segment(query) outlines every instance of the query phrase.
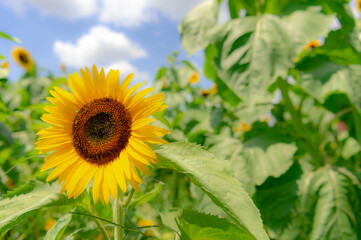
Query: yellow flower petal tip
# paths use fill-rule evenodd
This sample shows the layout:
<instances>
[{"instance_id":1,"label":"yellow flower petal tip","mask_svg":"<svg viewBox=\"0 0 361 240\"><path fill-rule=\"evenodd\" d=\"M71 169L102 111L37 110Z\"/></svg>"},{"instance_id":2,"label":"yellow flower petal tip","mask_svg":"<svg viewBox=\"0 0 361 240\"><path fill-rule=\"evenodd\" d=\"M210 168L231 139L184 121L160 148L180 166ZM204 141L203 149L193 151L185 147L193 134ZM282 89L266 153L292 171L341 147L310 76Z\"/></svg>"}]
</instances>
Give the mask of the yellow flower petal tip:
<instances>
[{"instance_id":1,"label":"yellow flower petal tip","mask_svg":"<svg viewBox=\"0 0 361 240\"><path fill-rule=\"evenodd\" d=\"M25 69L28 70L34 65L34 61L32 59L30 54L25 48L17 46L18 47L14 47L11 53L14 61L19 65Z\"/></svg>"},{"instance_id":2,"label":"yellow flower petal tip","mask_svg":"<svg viewBox=\"0 0 361 240\"><path fill-rule=\"evenodd\" d=\"M49 181L58 178L58 183L62 184L61 190L66 192L68 198L76 198L84 191L89 182L93 180L92 194L94 203L100 199L103 204L107 204L109 200L109 195L116 196L118 187L126 192L126 180L138 191L138 183L143 184L135 169L146 174L150 174L147 168L151 163L156 163L157 156L147 143L168 144L161 137L170 131L149 124L154 120L150 116L164 109L163 98L156 95L145 97L152 89L138 90L144 83L137 84L129 87L133 74L128 75L123 82L119 83L119 71L112 70L105 76L103 68L99 71L94 65L91 73L88 68L80 69L80 75L76 73L69 75L68 82L72 93L56 87L51 93L53 97L47 99L54 105L45 107L47 113L42 116L42 120L53 125L38 132L39 137L36 143L36 149L45 153L50 151L51 155L47 156L41 170L53 169L46 180Z\"/></svg>"},{"instance_id":3,"label":"yellow flower petal tip","mask_svg":"<svg viewBox=\"0 0 361 240\"><path fill-rule=\"evenodd\" d=\"M361 0L356 0L356 8L357 8L360 13L361 11Z\"/></svg>"}]
</instances>

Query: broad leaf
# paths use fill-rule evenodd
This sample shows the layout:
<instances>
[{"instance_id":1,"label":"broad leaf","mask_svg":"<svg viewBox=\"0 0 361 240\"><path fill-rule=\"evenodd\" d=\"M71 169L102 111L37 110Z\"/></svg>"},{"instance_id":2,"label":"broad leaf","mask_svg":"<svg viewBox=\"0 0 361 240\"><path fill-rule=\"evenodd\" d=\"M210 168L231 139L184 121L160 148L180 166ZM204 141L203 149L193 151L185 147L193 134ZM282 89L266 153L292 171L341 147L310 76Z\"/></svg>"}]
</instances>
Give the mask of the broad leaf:
<instances>
[{"instance_id":1,"label":"broad leaf","mask_svg":"<svg viewBox=\"0 0 361 240\"><path fill-rule=\"evenodd\" d=\"M248 173L252 183L256 185L261 185L269 176L278 177L287 171L289 167L293 164L293 156L297 149L291 138L282 133L282 129L277 126L271 128L265 123L256 122L252 127L254 128L245 134L245 142L243 148L234 160L233 165L239 168L240 164L246 169L240 173L242 174ZM239 177L244 178L244 175ZM236 177L238 175L236 171Z\"/></svg>"},{"instance_id":2,"label":"broad leaf","mask_svg":"<svg viewBox=\"0 0 361 240\"><path fill-rule=\"evenodd\" d=\"M215 204L222 208L235 223L240 226L244 226L256 239L269 239L264 230L261 218L258 210L248 195L241 186L239 182L234 178L230 166L227 161L221 159L209 152L196 145L188 143L173 143L155 150L159 158L160 166L164 168L170 168L183 173L190 177L193 183L206 192L211 198Z\"/></svg>"},{"instance_id":3,"label":"broad leaf","mask_svg":"<svg viewBox=\"0 0 361 240\"><path fill-rule=\"evenodd\" d=\"M302 51L305 44L310 41L326 35L333 17L324 15L320 13L311 11L296 11L292 14L281 18L277 16L267 14L256 17L256 16L245 17L237 19L216 27L212 32L211 36L218 49L217 56L214 62L217 67L219 77L227 87L233 91L239 98L251 105L258 103L263 103L271 101L272 95L268 93L267 88L280 76L284 76L293 65L294 58Z\"/></svg>"},{"instance_id":4,"label":"broad leaf","mask_svg":"<svg viewBox=\"0 0 361 240\"><path fill-rule=\"evenodd\" d=\"M330 95L334 93L346 93L352 102L359 105L361 101L361 87L360 83L361 73L361 66L359 65L342 66L331 62L325 61L320 58L308 63L309 64L313 63L312 68L306 68L301 67L302 72L299 73L300 84L303 89L313 97L322 103Z\"/></svg>"},{"instance_id":5,"label":"broad leaf","mask_svg":"<svg viewBox=\"0 0 361 240\"><path fill-rule=\"evenodd\" d=\"M189 55L205 47L209 44L208 31L215 26L217 20L219 5L219 0L207 0L202 3L189 12L179 26L179 31L181 34L181 41L183 46L187 51Z\"/></svg>"},{"instance_id":6,"label":"broad leaf","mask_svg":"<svg viewBox=\"0 0 361 240\"><path fill-rule=\"evenodd\" d=\"M56 222L48 232L47 230L46 236L45 234L44 240L57 240L62 239L63 234L72 218L72 214L66 214L66 215L62 217L58 220Z\"/></svg>"},{"instance_id":7,"label":"broad leaf","mask_svg":"<svg viewBox=\"0 0 361 240\"><path fill-rule=\"evenodd\" d=\"M297 181L301 178L302 171L299 164L295 163L287 172L278 178L268 178L265 183L258 187L256 192L253 197L255 203L261 212L264 223L270 236L275 239L278 239L278 237L283 231L291 220L291 213L295 210L295 206L298 195L298 188Z\"/></svg>"},{"instance_id":8,"label":"broad leaf","mask_svg":"<svg viewBox=\"0 0 361 240\"><path fill-rule=\"evenodd\" d=\"M17 190L12 194L7 197L2 197L0 200L0 237L4 235L7 231L20 222L26 217L31 214L37 211L46 207L55 207L73 205L81 205L83 201L89 202L86 196L88 194L84 193L75 200L73 199L67 199L66 195L60 193L60 185L55 183L53 184L43 183L39 181L35 180L31 180L29 184Z\"/></svg>"},{"instance_id":9,"label":"broad leaf","mask_svg":"<svg viewBox=\"0 0 361 240\"><path fill-rule=\"evenodd\" d=\"M299 184L300 190L300 198L297 204L297 212L292 213L291 220L287 228L280 237L280 239L342 239L355 240L360 238L360 232L358 226L360 226L359 217L356 217L360 210L360 206L351 180L345 175L338 170L327 167L323 167L314 172L307 174Z\"/></svg>"},{"instance_id":10,"label":"broad leaf","mask_svg":"<svg viewBox=\"0 0 361 240\"><path fill-rule=\"evenodd\" d=\"M205 239L210 240L251 240L256 239L245 229L241 229L226 220L226 219L211 215L197 212L192 210L183 210L179 218L179 227L181 231L182 238L186 240L201 240Z\"/></svg>"}]
</instances>

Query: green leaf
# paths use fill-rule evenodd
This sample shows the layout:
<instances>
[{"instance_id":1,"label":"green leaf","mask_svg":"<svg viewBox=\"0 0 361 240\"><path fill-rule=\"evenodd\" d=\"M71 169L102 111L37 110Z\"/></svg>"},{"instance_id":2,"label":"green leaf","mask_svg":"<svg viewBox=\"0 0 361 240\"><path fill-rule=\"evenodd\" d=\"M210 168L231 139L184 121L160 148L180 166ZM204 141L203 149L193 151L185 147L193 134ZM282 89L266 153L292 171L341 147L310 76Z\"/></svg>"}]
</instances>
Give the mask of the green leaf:
<instances>
[{"instance_id":1,"label":"green leaf","mask_svg":"<svg viewBox=\"0 0 361 240\"><path fill-rule=\"evenodd\" d=\"M244 2L237 0L228 0L228 5L230 16L233 19L235 19L239 17L239 11L246 6L249 6L253 4L247 4L247 1L242 1ZM248 10L251 8L249 7L248 7ZM249 11L246 11L248 12L249 14Z\"/></svg>"},{"instance_id":2,"label":"green leaf","mask_svg":"<svg viewBox=\"0 0 361 240\"><path fill-rule=\"evenodd\" d=\"M361 146L359 142L353 138L349 137L351 138L347 138L347 139L344 146L343 146L341 154L345 159L348 159L354 155L361 151Z\"/></svg>"},{"instance_id":3,"label":"green leaf","mask_svg":"<svg viewBox=\"0 0 361 240\"><path fill-rule=\"evenodd\" d=\"M296 56L302 51L305 44L310 41L318 38L327 34L333 17L324 15L320 13L311 11L294 11L296 12L282 18L274 15L266 14L258 17L254 16L245 17L236 19L222 25L217 26L210 35L218 50L214 63L216 64L220 80L240 98L250 105L269 102L272 100L273 96L268 93L268 87L280 76L286 75L291 67Z\"/></svg>"},{"instance_id":4,"label":"green leaf","mask_svg":"<svg viewBox=\"0 0 361 240\"><path fill-rule=\"evenodd\" d=\"M245 142L242 150L238 156L234 160L233 164L237 165L242 164L246 169L246 171L252 180L253 184L261 185L269 176L278 177L285 173L293 163L293 156L297 149L291 138L283 133L281 128L277 126L271 128L265 123L256 122L252 127L252 131L245 133Z\"/></svg>"},{"instance_id":5,"label":"green leaf","mask_svg":"<svg viewBox=\"0 0 361 240\"><path fill-rule=\"evenodd\" d=\"M156 75L156 80L158 80L162 78L166 73L167 72L167 68L165 67L161 67L158 71Z\"/></svg>"},{"instance_id":6,"label":"green leaf","mask_svg":"<svg viewBox=\"0 0 361 240\"><path fill-rule=\"evenodd\" d=\"M211 198L214 203L225 211L232 220L240 226L244 226L256 239L269 239L263 228L262 221L258 210L240 184L233 176L232 171L228 162L207 151L196 145L188 143L172 143L169 145L163 146L155 151L158 155L161 167L173 169L183 173L190 177L193 183L202 189Z\"/></svg>"},{"instance_id":7,"label":"green leaf","mask_svg":"<svg viewBox=\"0 0 361 240\"><path fill-rule=\"evenodd\" d=\"M231 106L235 107L240 103L241 99L235 94L233 90L229 89L229 87L225 84L223 82L218 76L217 73L217 68L214 62L218 51L215 45L211 44L205 49L205 54L204 73L205 75L214 82L216 83L218 91L217 92L222 98L224 101L228 102Z\"/></svg>"},{"instance_id":8,"label":"green leaf","mask_svg":"<svg viewBox=\"0 0 361 240\"><path fill-rule=\"evenodd\" d=\"M135 208L137 206L150 201L155 197L156 197L159 192L163 187L163 185L161 184L157 184L151 191L144 193L141 194L141 196L132 200L127 209L128 212L131 208Z\"/></svg>"},{"instance_id":9,"label":"green leaf","mask_svg":"<svg viewBox=\"0 0 361 240\"><path fill-rule=\"evenodd\" d=\"M8 76L9 72L10 72L9 68L1 68L0 66L0 80L2 78L6 78L4 77ZM1 60L1 56L0 54L0 58Z\"/></svg>"},{"instance_id":10,"label":"green leaf","mask_svg":"<svg viewBox=\"0 0 361 240\"><path fill-rule=\"evenodd\" d=\"M6 144L10 145L14 143L14 139L13 138L12 133L6 125L1 121L0 122L0 141L4 141Z\"/></svg>"},{"instance_id":11,"label":"green leaf","mask_svg":"<svg viewBox=\"0 0 361 240\"><path fill-rule=\"evenodd\" d=\"M55 207L73 205L91 204L85 192L76 199L68 199L65 194L60 194L60 184L52 184L45 183L35 180L31 180L25 187L21 187L5 197L0 198L0 237L4 235L11 228L22 221L26 217L38 210L48 207ZM85 201L85 203L81 202Z\"/></svg>"},{"instance_id":12,"label":"green leaf","mask_svg":"<svg viewBox=\"0 0 361 240\"><path fill-rule=\"evenodd\" d=\"M229 222L224 218L218 218L217 216L201 213L191 210L186 209L182 211L182 213L179 218L179 227L181 231L182 237L186 240L201 240L205 239L210 240L249 240L256 239L245 229L241 229Z\"/></svg>"},{"instance_id":13,"label":"green leaf","mask_svg":"<svg viewBox=\"0 0 361 240\"><path fill-rule=\"evenodd\" d=\"M190 55L199 50L207 46L209 42L209 39L207 34L209 30L213 28L216 24L219 7L219 0L206 0L188 13L179 26L179 31L181 34L181 43L188 53Z\"/></svg>"},{"instance_id":14,"label":"green leaf","mask_svg":"<svg viewBox=\"0 0 361 240\"><path fill-rule=\"evenodd\" d=\"M315 64L309 72L305 69L301 68L302 72L299 73L300 83L301 87L309 94L320 102L323 103L328 96L335 93L343 93L347 94L351 101L359 106L361 101L361 86L359 80L361 77L361 65L356 65L344 66L336 64L332 62L324 61L321 58L315 61L317 62L312 62Z\"/></svg>"},{"instance_id":15,"label":"green leaf","mask_svg":"<svg viewBox=\"0 0 361 240\"><path fill-rule=\"evenodd\" d=\"M194 71L198 72L197 71L197 70L195 66L193 64L186 60L182 60L182 64L183 63L188 66L188 67Z\"/></svg>"},{"instance_id":16,"label":"green leaf","mask_svg":"<svg viewBox=\"0 0 361 240\"><path fill-rule=\"evenodd\" d=\"M48 232L47 230L46 236L45 234L44 240L57 240L62 239L63 234L72 218L72 214L66 214L66 215L62 217L57 221L56 222Z\"/></svg>"},{"instance_id":17,"label":"green leaf","mask_svg":"<svg viewBox=\"0 0 361 240\"><path fill-rule=\"evenodd\" d=\"M300 178L302 174L302 170L299 164L296 162L287 172L278 178L268 178L265 183L258 187L257 190L253 196L253 200L261 212L262 218L269 234L271 238L277 239L292 219L292 213L295 209L296 202L298 198L298 186L297 182Z\"/></svg>"},{"instance_id":18,"label":"green leaf","mask_svg":"<svg viewBox=\"0 0 361 240\"><path fill-rule=\"evenodd\" d=\"M354 240L359 239L357 233L359 232L360 218L356 218L355 214L360 212L360 205L355 195L356 191L353 186L351 181L347 176L335 169L327 167L323 167L314 172L307 174L299 184L300 192L300 197L297 203L297 209L292 215L288 227L283 233L280 239L343 239Z\"/></svg>"},{"instance_id":19,"label":"green leaf","mask_svg":"<svg viewBox=\"0 0 361 240\"><path fill-rule=\"evenodd\" d=\"M162 123L170 129L172 128L169 122L165 117L164 115L164 111L160 112L158 112L152 115L153 117Z\"/></svg>"},{"instance_id":20,"label":"green leaf","mask_svg":"<svg viewBox=\"0 0 361 240\"><path fill-rule=\"evenodd\" d=\"M13 41L17 43L20 43L20 40L18 38L9 36L9 35L5 33L0 31L0 37Z\"/></svg>"}]
</instances>

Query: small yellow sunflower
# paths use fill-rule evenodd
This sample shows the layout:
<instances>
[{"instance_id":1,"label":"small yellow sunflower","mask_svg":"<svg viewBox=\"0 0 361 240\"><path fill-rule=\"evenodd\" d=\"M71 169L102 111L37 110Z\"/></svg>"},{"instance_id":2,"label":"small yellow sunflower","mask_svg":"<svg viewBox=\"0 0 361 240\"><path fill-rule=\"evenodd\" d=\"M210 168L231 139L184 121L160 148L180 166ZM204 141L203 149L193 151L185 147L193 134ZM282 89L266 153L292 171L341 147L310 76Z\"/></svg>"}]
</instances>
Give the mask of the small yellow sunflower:
<instances>
[{"instance_id":1,"label":"small yellow sunflower","mask_svg":"<svg viewBox=\"0 0 361 240\"><path fill-rule=\"evenodd\" d=\"M0 67L2 68L9 69L9 63L5 60L1 62Z\"/></svg>"},{"instance_id":2,"label":"small yellow sunflower","mask_svg":"<svg viewBox=\"0 0 361 240\"><path fill-rule=\"evenodd\" d=\"M149 227L155 224L154 223L152 220L141 220L136 224L140 227ZM151 230L147 230L145 233L145 235L150 236L152 235L152 231Z\"/></svg>"},{"instance_id":3,"label":"small yellow sunflower","mask_svg":"<svg viewBox=\"0 0 361 240\"><path fill-rule=\"evenodd\" d=\"M307 50L319 47L323 44L322 43L320 40L313 40L309 42L304 46L305 51L306 50Z\"/></svg>"},{"instance_id":4,"label":"small yellow sunflower","mask_svg":"<svg viewBox=\"0 0 361 240\"><path fill-rule=\"evenodd\" d=\"M206 97L211 94L211 91L208 89L204 89L200 91L200 94L205 97Z\"/></svg>"},{"instance_id":5,"label":"small yellow sunflower","mask_svg":"<svg viewBox=\"0 0 361 240\"><path fill-rule=\"evenodd\" d=\"M252 128L252 126L246 124L245 122L241 121L238 127L237 125L234 129L234 131L239 132L243 132L241 131L246 132L247 132L251 130Z\"/></svg>"},{"instance_id":6,"label":"small yellow sunflower","mask_svg":"<svg viewBox=\"0 0 361 240\"><path fill-rule=\"evenodd\" d=\"M198 82L199 80L199 74L197 72L193 72L189 79L189 83L192 84L194 84Z\"/></svg>"},{"instance_id":7,"label":"small yellow sunflower","mask_svg":"<svg viewBox=\"0 0 361 240\"><path fill-rule=\"evenodd\" d=\"M357 8L360 13L361 11L361 0L356 0L356 8Z\"/></svg>"},{"instance_id":8,"label":"small yellow sunflower","mask_svg":"<svg viewBox=\"0 0 361 240\"><path fill-rule=\"evenodd\" d=\"M34 63L29 52L24 48L20 47L14 47L12 51L12 56L15 62L25 69L28 70L32 67Z\"/></svg>"},{"instance_id":9,"label":"small yellow sunflower","mask_svg":"<svg viewBox=\"0 0 361 240\"><path fill-rule=\"evenodd\" d=\"M83 192L89 182L93 179L92 193L95 204L99 197L103 204L107 204L109 200L109 192L115 200L117 192L117 184L126 193L126 179L135 190L142 181L136 172L135 168L148 175L151 174L146 166L157 162L157 157L151 148L146 143L152 143L169 144L159 136L162 136L170 131L148 124L155 120L147 117L157 112L164 110L167 106L163 104L164 94L160 93L145 98L154 88L149 88L136 92L145 82L140 83L128 88L134 74L128 75L120 85L119 80L119 71L110 70L106 77L102 67L100 74L94 65L91 73L85 66L85 71L80 69L81 76L76 73L69 75L68 81L72 94L56 86L54 91L49 91L53 97L46 98L55 106L48 106L44 109L49 113L42 115L42 120L53 125L38 132L39 139L36 143L36 148L42 152L52 152L46 159L40 170L44 171L55 167L49 175L47 181L58 178L58 183L62 183L61 193L67 190L68 198L77 197Z\"/></svg>"}]
</instances>

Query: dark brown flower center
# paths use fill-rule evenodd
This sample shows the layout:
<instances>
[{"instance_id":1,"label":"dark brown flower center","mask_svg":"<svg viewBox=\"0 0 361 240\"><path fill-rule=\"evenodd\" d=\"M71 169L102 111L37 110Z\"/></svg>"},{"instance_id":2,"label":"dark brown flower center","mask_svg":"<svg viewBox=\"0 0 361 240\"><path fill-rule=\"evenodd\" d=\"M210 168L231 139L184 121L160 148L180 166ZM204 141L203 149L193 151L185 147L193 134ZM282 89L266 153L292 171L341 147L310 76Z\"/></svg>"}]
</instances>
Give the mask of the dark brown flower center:
<instances>
[{"instance_id":1,"label":"dark brown flower center","mask_svg":"<svg viewBox=\"0 0 361 240\"><path fill-rule=\"evenodd\" d=\"M115 100L108 98L104 98L102 99L97 99L84 105L75 116L73 124L73 141L75 149L80 156L88 162L101 165L113 161L127 145L131 132L131 125L132 121L130 114L123 105Z\"/></svg>"},{"instance_id":2,"label":"dark brown flower center","mask_svg":"<svg viewBox=\"0 0 361 240\"><path fill-rule=\"evenodd\" d=\"M22 63L27 64L29 61L28 55L24 53L19 53L19 58Z\"/></svg>"}]
</instances>

